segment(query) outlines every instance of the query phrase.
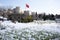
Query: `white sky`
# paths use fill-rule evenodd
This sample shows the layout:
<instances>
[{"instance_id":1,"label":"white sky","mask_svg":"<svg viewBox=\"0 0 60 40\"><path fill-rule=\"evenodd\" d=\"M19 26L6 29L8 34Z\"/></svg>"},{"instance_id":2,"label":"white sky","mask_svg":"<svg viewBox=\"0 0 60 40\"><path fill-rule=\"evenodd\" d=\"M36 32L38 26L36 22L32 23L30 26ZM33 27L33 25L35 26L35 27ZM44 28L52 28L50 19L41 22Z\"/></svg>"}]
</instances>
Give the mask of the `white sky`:
<instances>
[{"instance_id":1,"label":"white sky","mask_svg":"<svg viewBox=\"0 0 60 40\"><path fill-rule=\"evenodd\" d=\"M22 10L23 9L27 9L25 6L26 3L28 3L30 7L29 10L32 11L37 11L39 13L44 12L48 14L50 13L51 15L51 13L54 14L60 14L60 0L0 0L0 7L1 5L10 6L14 6L12 7L20 6Z\"/></svg>"}]
</instances>

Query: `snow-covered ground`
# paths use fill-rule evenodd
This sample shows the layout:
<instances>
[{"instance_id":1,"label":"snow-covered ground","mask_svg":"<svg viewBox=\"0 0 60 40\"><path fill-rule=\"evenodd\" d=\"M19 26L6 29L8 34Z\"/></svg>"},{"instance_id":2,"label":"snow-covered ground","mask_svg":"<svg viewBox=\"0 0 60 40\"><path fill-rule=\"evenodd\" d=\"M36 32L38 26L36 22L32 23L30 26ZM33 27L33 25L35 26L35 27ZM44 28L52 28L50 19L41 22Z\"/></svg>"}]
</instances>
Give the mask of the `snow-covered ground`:
<instances>
[{"instance_id":1,"label":"snow-covered ground","mask_svg":"<svg viewBox=\"0 0 60 40\"><path fill-rule=\"evenodd\" d=\"M60 23L56 23L55 21L51 21L47 20L49 21L36 21L28 23L21 23L15 22L17 23L11 23L13 22L9 21L0 22L0 40L60 40Z\"/></svg>"}]
</instances>

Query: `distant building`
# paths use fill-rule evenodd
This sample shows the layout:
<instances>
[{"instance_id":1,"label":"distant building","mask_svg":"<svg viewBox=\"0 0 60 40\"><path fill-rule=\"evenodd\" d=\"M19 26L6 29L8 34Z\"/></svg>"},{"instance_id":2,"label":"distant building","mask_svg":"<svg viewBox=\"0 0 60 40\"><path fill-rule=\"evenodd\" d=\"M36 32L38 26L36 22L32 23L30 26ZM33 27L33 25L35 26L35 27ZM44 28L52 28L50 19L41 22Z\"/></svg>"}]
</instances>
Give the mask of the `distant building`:
<instances>
[{"instance_id":1,"label":"distant building","mask_svg":"<svg viewBox=\"0 0 60 40\"><path fill-rule=\"evenodd\" d=\"M7 10L5 8L2 13L4 14L2 16L7 18L8 17L7 12Z\"/></svg>"},{"instance_id":2,"label":"distant building","mask_svg":"<svg viewBox=\"0 0 60 40\"><path fill-rule=\"evenodd\" d=\"M6 12L7 14L7 10L5 9L0 8L0 16L3 16Z\"/></svg>"},{"instance_id":3,"label":"distant building","mask_svg":"<svg viewBox=\"0 0 60 40\"><path fill-rule=\"evenodd\" d=\"M57 15L54 17L60 19L60 15Z\"/></svg>"},{"instance_id":4,"label":"distant building","mask_svg":"<svg viewBox=\"0 0 60 40\"><path fill-rule=\"evenodd\" d=\"M17 7L13 9L13 12L16 13L20 13L20 7Z\"/></svg>"},{"instance_id":5,"label":"distant building","mask_svg":"<svg viewBox=\"0 0 60 40\"><path fill-rule=\"evenodd\" d=\"M7 12L7 14L12 14L13 12L13 10L12 9L8 9Z\"/></svg>"},{"instance_id":6,"label":"distant building","mask_svg":"<svg viewBox=\"0 0 60 40\"><path fill-rule=\"evenodd\" d=\"M37 12L31 12L33 20L37 20Z\"/></svg>"},{"instance_id":7,"label":"distant building","mask_svg":"<svg viewBox=\"0 0 60 40\"><path fill-rule=\"evenodd\" d=\"M55 17L55 21L58 23L60 23L60 15L56 15Z\"/></svg>"},{"instance_id":8,"label":"distant building","mask_svg":"<svg viewBox=\"0 0 60 40\"><path fill-rule=\"evenodd\" d=\"M3 14L3 12L0 12L0 16L4 15Z\"/></svg>"},{"instance_id":9,"label":"distant building","mask_svg":"<svg viewBox=\"0 0 60 40\"><path fill-rule=\"evenodd\" d=\"M42 20L43 18L43 14L37 14L37 20Z\"/></svg>"},{"instance_id":10,"label":"distant building","mask_svg":"<svg viewBox=\"0 0 60 40\"><path fill-rule=\"evenodd\" d=\"M24 16L27 17L29 16L29 11L24 11Z\"/></svg>"}]
</instances>

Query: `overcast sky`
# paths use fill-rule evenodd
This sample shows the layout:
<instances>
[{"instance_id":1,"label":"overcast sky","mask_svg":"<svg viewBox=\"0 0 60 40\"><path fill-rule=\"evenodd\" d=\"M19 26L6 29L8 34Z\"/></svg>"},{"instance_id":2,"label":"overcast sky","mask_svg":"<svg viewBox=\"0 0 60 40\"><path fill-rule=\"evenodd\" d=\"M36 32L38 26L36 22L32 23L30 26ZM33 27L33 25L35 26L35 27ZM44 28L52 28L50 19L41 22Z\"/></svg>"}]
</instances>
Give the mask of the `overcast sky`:
<instances>
[{"instance_id":1,"label":"overcast sky","mask_svg":"<svg viewBox=\"0 0 60 40\"><path fill-rule=\"evenodd\" d=\"M30 7L29 10L34 11L41 12L39 13L44 12L48 14L50 13L51 15L51 13L56 14L60 14L60 0L0 0L0 6L11 6L15 7L16 6L20 6L22 10L23 9L27 9L25 6L26 3L29 4Z\"/></svg>"}]
</instances>

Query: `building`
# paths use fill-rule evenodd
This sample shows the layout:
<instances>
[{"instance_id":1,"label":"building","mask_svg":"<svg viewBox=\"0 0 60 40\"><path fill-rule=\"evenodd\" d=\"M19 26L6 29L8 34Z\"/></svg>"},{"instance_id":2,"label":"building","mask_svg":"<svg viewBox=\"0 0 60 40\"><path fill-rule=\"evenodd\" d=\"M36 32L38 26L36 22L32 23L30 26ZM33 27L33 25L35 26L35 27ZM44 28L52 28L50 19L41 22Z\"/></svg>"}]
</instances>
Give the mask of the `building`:
<instances>
[{"instance_id":1,"label":"building","mask_svg":"<svg viewBox=\"0 0 60 40\"><path fill-rule=\"evenodd\" d=\"M33 20L37 20L37 12L31 12Z\"/></svg>"},{"instance_id":2,"label":"building","mask_svg":"<svg viewBox=\"0 0 60 40\"><path fill-rule=\"evenodd\" d=\"M37 14L37 20L43 20L43 14Z\"/></svg>"},{"instance_id":3,"label":"building","mask_svg":"<svg viewBox=\"0 0 60 40\"><path fill-rule=\"evenodd\" d=\"M24 11L24 16L25 18L29 16L29 11Z\"/></svg>"},{"instance_id":4,"label":"building","mask_svg":"<svg viewBox=\"0 0 60 40\"><path fill-rule=\"evenodd\" d=\"M13 12L16 13L20 13L20 7L17 7L13 9Z\"/></svg>"},{"instance_id":5,"label":"building","mask_svg":"<svg viewBox=\"0 0 60 40\"><path fill-rule=\"evenodd\" d=\"M12 14L13 12L13 10L12 9L8 9L7 12L7 14Z\"/></svg>"},{"instance_id":6,"label":"building","mask_svg":"<svg viewBox=\"0 0 60 40\"><path fill-rule=\"evenodd\" d=\"M55 17L55 21L58 23L60 23L60 15L56 15Z\"/></svg>"}]
</instances>

